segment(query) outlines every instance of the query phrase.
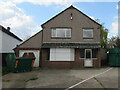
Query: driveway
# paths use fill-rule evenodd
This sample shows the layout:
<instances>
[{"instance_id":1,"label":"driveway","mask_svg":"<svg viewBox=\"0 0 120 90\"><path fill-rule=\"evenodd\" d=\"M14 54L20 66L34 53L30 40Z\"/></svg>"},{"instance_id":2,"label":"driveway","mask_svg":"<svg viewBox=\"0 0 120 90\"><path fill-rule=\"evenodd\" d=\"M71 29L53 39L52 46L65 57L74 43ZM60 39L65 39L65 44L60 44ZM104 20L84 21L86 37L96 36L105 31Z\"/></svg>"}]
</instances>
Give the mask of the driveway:
<instances>
[{"instance_id":1,"label":"driveway","mask_svg":"<svg viewBox=\"0 0 120 90\"><path fill-rule=\"evenodd\" d=\"M105 88L103 89L110 88L118 88L118 68L112 67L106 67L102 68L92 68L74 69L43 69L37 68L32 71L33 72L17 73L10 73L2 77L3 82L2 85L3 88L63 88L68 90L72 88Z\"/></svg>"}]
</instances>

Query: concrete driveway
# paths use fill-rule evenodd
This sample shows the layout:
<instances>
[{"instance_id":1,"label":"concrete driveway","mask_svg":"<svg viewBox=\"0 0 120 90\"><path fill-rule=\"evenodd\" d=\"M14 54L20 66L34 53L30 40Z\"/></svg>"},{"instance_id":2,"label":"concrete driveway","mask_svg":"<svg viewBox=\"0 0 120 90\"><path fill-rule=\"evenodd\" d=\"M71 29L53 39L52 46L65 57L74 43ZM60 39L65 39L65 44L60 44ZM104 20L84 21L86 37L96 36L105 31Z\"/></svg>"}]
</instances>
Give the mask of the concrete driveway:
<instances>
[{"instance_id":1,"label":"concrete driveway","mask_svg":"<svg viewBox=\"0 0 120 90\"><path fill-rule=\"evenodd\" d=\"M39 68L35 69L31 72L21 73L10 73L2 77L3 82L2 85L3 88L63 88L68 90L72 88L104 88L102 89L111 88L118 88L118 68L112 67L106 67L102 68L92 68L74 69L41 69Z\"/></svg>"}]
</instances>

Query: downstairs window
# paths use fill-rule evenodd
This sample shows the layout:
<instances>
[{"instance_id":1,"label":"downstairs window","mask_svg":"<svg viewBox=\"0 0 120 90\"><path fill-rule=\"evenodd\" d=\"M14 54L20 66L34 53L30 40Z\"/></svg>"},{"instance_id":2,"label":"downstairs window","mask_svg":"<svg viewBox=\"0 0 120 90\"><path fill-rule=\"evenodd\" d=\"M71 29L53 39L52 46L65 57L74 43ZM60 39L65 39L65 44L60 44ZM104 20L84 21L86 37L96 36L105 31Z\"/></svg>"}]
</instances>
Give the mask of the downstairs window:
<instances>
[{"instance_id":1,"label":"downstairs window","mask_svg":"<svg viewBox=\"0 0 120 90\"><path fill-rule=\"evenodd\" d=\"M64 48L50 48L50 61L74 61L74 49Z\"/></svg>"}]
</instances>

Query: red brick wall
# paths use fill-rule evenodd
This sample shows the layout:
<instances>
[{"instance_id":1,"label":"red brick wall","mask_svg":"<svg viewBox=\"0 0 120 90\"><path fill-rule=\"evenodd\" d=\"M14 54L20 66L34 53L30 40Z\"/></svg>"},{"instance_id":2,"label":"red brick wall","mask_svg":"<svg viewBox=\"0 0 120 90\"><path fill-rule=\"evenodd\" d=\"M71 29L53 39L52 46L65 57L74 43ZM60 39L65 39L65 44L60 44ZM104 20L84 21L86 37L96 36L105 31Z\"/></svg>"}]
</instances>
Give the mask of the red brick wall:
<instances>
[{"instance_id":1,"label":"red brick wall","mask_svg":"<svg viewBox=\"0 0 120 90\"><path fill-rule=\"evenodd\" d=\"M95 68L101 67L101 60L100 53L100 49L98 49L97 55L97 59L93 59L93 67L97 67Z\"/></svg>"},{"instance_id":2,"label":"red brick wall","mask_svg":"<svg viewBox=\"0 0 120 90\"><path fill-rule=\"evenodd\" d=\"M42 57L41 55L42 64L41 67L55 68L69 68L70 66L70 62L62 62L56 61L58 62L52 61L47 60L48 55L47 57L48 53L47 55L49 49L42 49L41 52Z\"/></svg>"},{"instance_id":3,"label":"red brick wall","mask_svg":"<svg viewBox=\"0 0 120 90\"><path fill-rule=\"evenodd\" d=\"M56 68L84 68L84 59L81 59L80 56L80 49L75 49L75 56L74 54L75 58L75 61L51 61L47 60L48 55L47 57L48 53L47 55L49 49L41 49L40 58L40 67ZM98 49L97 58L98 59L93 59L93 67L101 67L101 62L100 53L100 49ZM16 51L17 57L19 54L19 49L14 50Z\"/></svg>"},{"instance_id":4,"label":"red brick wall","mask_svg":"<svg viewBox=\"0 0 120 90\"><path fill-rule=\"evenodd\" d=\"M43 56L41 56L42 64L41 62L42 67L55 68L83 68L84 66L84 59L80 59L80 53L79 49L75 49L75 61L69 61L71 62L67 61L51 61L47 60L47 53L49 49L44 49L40 50L42 51L41 55ZM93 62L93 67L101 67L100 51L100 50L98 48L97 59L94 59Z\"/></svg>"}]
</instances>

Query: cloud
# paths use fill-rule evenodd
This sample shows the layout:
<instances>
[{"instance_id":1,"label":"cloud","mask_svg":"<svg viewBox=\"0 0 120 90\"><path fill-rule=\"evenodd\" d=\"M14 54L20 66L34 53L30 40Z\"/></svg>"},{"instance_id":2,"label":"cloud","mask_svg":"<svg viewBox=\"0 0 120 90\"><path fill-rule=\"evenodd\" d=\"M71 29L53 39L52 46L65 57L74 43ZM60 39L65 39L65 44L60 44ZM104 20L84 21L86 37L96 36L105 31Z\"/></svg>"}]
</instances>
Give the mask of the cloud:
<instances>
[{"instance_id":1,"label":"cloud","mask_svg":"<svg viewBox=\"0 0 120 90\"><path fill-rule=\"evenodd\" d=\"M11 0L12 2L17 3L29 2L30 3L40 5L49 5L53 4L64 5L68 5L72 4L76 2L117 2L120 0Z\"/></svg>"},{"instance_id":2,"label":"cloud","mask_svg":"<svg viewBox=\"0 0 120 90\"><path fill-rule=\"evenodd\" d=\"M53 4L62 5L69 5L73 3L74 2L76 2L76 0L10 0L15 3L20 3L27 2L37 5L35 4L40 5L49 5Z\"/></svg>"},{"instance_id":3,"label":"cloud","mask_svg":"<svg viewBox=\"0 0 120 90\"><path fill-rule=\"evenodd\" d=\"M116 21L117 22L113 22L111 26L111 28L109 32L109 35L108 36L110 37L118 35L118 22Z\"/></svg>"},{"instance_id":4,"label":"cloud","mask_svg":"<svg viewBox=\"0 0 120 90\"><path fill-rule=\"evenodd\" d=\"M116 9L119 9L120 8L119 5L116 5Z\"/></svg>"},{"instance_id":5,"label":"cloud","mask_svg":"<svg viewBox=\"0 0 120 90\"><path fill-rule=\"evenodd\" d=\"M17 35L23 39L27 39L25 38L29 36L29 37L34 34L40 30L40 26L39 28L38 26L34 21L32 17L25 14L22 9L17 7L16 4L15 4L11 2L6 2L0 1L0 24L6 27L10 26L11 28L11 32L15 33Z\"/></svg>"}]
</instances>

